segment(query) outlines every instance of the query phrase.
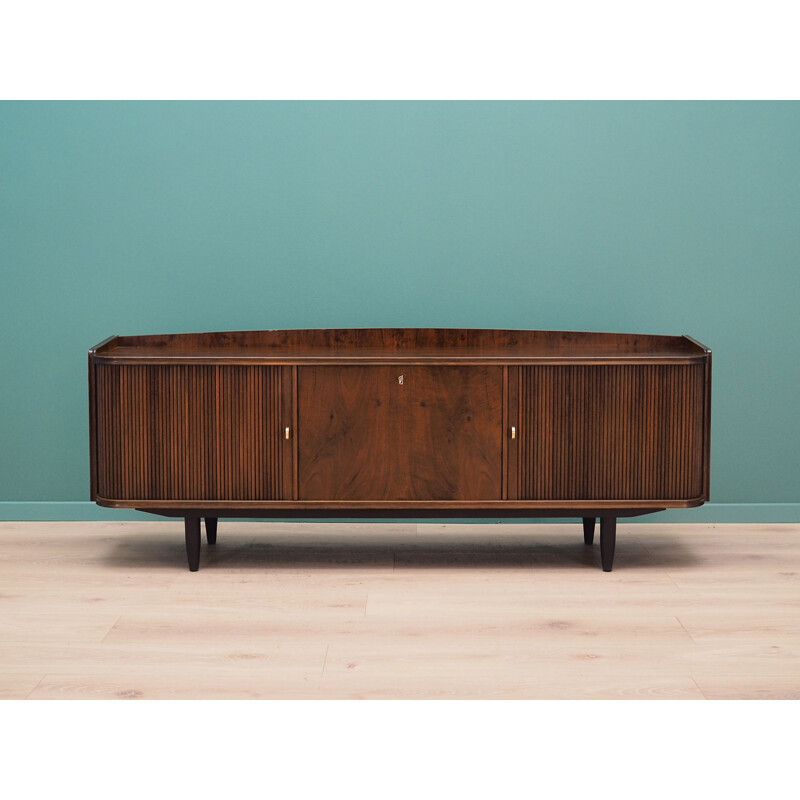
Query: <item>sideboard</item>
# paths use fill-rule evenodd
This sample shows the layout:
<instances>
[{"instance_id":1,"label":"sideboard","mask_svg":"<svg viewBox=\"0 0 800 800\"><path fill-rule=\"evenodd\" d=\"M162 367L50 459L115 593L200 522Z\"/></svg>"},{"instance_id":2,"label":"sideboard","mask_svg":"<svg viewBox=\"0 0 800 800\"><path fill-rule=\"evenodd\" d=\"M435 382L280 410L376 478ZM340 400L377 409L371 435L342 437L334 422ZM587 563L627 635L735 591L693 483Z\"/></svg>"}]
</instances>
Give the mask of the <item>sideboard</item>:
<instances>
[{"instance_id":1,"label":"sideboard","mask_svg":"<svg viewBox=\"0 0 800 800\"><path fill-rule=\"evenodd\" d=\"M606 572L613 567L617 518L700 505L709 497L711 350L688 336L485 329L357 328L193 333L110 337L89 351L91 498L101 506L183 517L189 569L199 569L202 518L209 544L215 544L219 517L330 518L581 517L585 544L593 544L596 519L600 519L600 563Z\"/></svg>"}]
</instances>

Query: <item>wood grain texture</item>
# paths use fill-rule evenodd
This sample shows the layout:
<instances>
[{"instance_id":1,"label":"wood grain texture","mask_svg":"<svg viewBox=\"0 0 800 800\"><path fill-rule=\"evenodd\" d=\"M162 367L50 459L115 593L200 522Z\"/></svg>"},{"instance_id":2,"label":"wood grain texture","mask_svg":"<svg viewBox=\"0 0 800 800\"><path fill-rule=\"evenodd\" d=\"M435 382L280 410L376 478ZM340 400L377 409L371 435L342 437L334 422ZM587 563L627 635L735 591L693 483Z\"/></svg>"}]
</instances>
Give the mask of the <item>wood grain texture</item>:
<instances>
[{"instance_id":1,"label":"wood grain texture","mask_svg":"<svg viewBox=\"0 0 800 800\"><path fill-rule=\"evenodd\" d=\"M298 368L298 441L299 500L500 500L502 496L502 442L503 372L501 367L409 367L401 370L393 367L325 367Z\"/></svg>"},{"instance_id":2,"label":"wood grain texture","mask_svg":"<svg viewBox=\"0 0 800 800\"><path fill-rule=\"evenodd\" d=\"M158 500L276 500L286 496L285 452L289 444L283 436L286 375L283 368L256 366L110 366L101 364L96 367L98 494L106 498Z\"/></svg>"},{"instance_id":3,"label":"wood grain texture","mask_svg":"<svg viewBox=\"0 0 800 800\"><path fill-rule=\"evenodd\" d=\"M8 699L288 698L735 699L800 698L800 624L797 613L800 584L800 525L731 525L618 524L617 569L608 575L585 567L599 561L598 549L583 546L579 525L271 523L228 522L216 548L204 548L204 581L186 571L180 521L158 520L150 522L0 522L0 697Z\"/></svg>"},{"instance_id":4,"label":"wood grain texture","mask_svg":"<svg viewBox=\"0 0 800 800\"><path fill-rule=\"evenodd\" d=\"M519 367L518 427L518 498L537 500L640 500L651 498L670 500L702 497L706 488L705 475L706 461L705 420L706 412L705 369L703 365L599 365L591 366L545 366Z\"/></svg>"},{"instance_id":5,"label":"wood grain texture","mask_svg":"<svg viewBox=\"0 0 800 800\"><path fill-rule=\"evenodd\" d=\"M706 348L688 337L596 332L440 328L350 328L346 329L301 329L196 333L115 337L94 349L100 362L117 363L224 362L306 363L392 361L428 362L497 361L508 363L545 361L568 362L618 359L626 361L641 359L680 363L700 362L706 358Z\"/></svg>"}]
</instances>

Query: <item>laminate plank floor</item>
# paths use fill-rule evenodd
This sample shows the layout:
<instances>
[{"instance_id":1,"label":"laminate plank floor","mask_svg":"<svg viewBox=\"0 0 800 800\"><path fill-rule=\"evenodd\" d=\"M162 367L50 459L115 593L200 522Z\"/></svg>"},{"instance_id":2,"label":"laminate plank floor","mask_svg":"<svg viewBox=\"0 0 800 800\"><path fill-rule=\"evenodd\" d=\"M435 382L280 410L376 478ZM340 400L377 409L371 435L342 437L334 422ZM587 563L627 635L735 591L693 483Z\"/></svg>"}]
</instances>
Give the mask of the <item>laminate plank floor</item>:
<instances>
[{"instance_id":1,"label":"laminate plank floor","mask_svg":"<svg viewBox=\"0 0 800 800\"><path fill-rule=\"evenodd\" d=\"M347 698L658 698L681 699L800 698L800 525L620 523L614 572L601 573L598 547L583 546L581 524L487 524L259 523L221 520L217 547L203 546L200 572L187 571L181 521L143 522L0 522L0 699L25 698L267 698L324 699Z\"/></svg>"}]
</instances>

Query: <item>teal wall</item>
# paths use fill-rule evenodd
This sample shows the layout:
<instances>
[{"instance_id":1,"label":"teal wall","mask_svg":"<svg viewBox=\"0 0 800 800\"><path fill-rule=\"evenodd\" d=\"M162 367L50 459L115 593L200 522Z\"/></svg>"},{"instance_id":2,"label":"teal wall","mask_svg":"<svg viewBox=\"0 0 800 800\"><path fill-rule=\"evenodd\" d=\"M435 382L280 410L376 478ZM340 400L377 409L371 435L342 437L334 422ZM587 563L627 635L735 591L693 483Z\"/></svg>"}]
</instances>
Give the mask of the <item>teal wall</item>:
<instances>
[{"instance_id":1,"label":"teal wall","mask_svg":"<svg viewBox=\"0 0 800 800\"><path fill-rule=\"evenodd\" d=\"M7 518L121 518L126 512L96 511L88 500L86 350L109 334L263 328L354 326L455 326L603 330L692 335L714 349L712 505L670 519L800 521L800 104L767 102L497 102L11 103L0 103L0 262L2 266L0 374L0 516Z\"/></svg>"}]
</instances>

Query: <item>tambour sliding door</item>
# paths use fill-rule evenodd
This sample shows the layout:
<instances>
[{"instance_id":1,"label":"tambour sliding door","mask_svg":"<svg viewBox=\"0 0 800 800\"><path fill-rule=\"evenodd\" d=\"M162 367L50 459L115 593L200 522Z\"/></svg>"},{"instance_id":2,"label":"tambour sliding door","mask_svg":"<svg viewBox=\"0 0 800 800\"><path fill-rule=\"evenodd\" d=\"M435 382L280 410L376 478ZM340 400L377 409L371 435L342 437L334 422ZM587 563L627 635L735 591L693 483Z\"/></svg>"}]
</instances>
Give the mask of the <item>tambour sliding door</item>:
<instances>
[{"instance_id":1,"label":"tambour sliding door","mask_svg":"<svg viewBox=\"0 0 800 800\"><path fill-rule=\"evenodd\" d=\"M291 419L291 368L278 366L220 365L100 365L96 366L95 387L99 411L97 423L98 494L104 498L130 500L271 500L292 498L291 442L283 434Z\"/></svg>"},{"instance_id":2,"label":"tambour sliding door","mask_svg":"<svg viewBox=\"0 0 800 800\"><path fill-rule=\"evenodd\" d=\"M637 364L627 365L540 365L509 368L509 421L515 428L509 451L509 498L524 500L621 500L632 501L693 499L704 494L705 364Z\"/></svg>"}]
</instances>

